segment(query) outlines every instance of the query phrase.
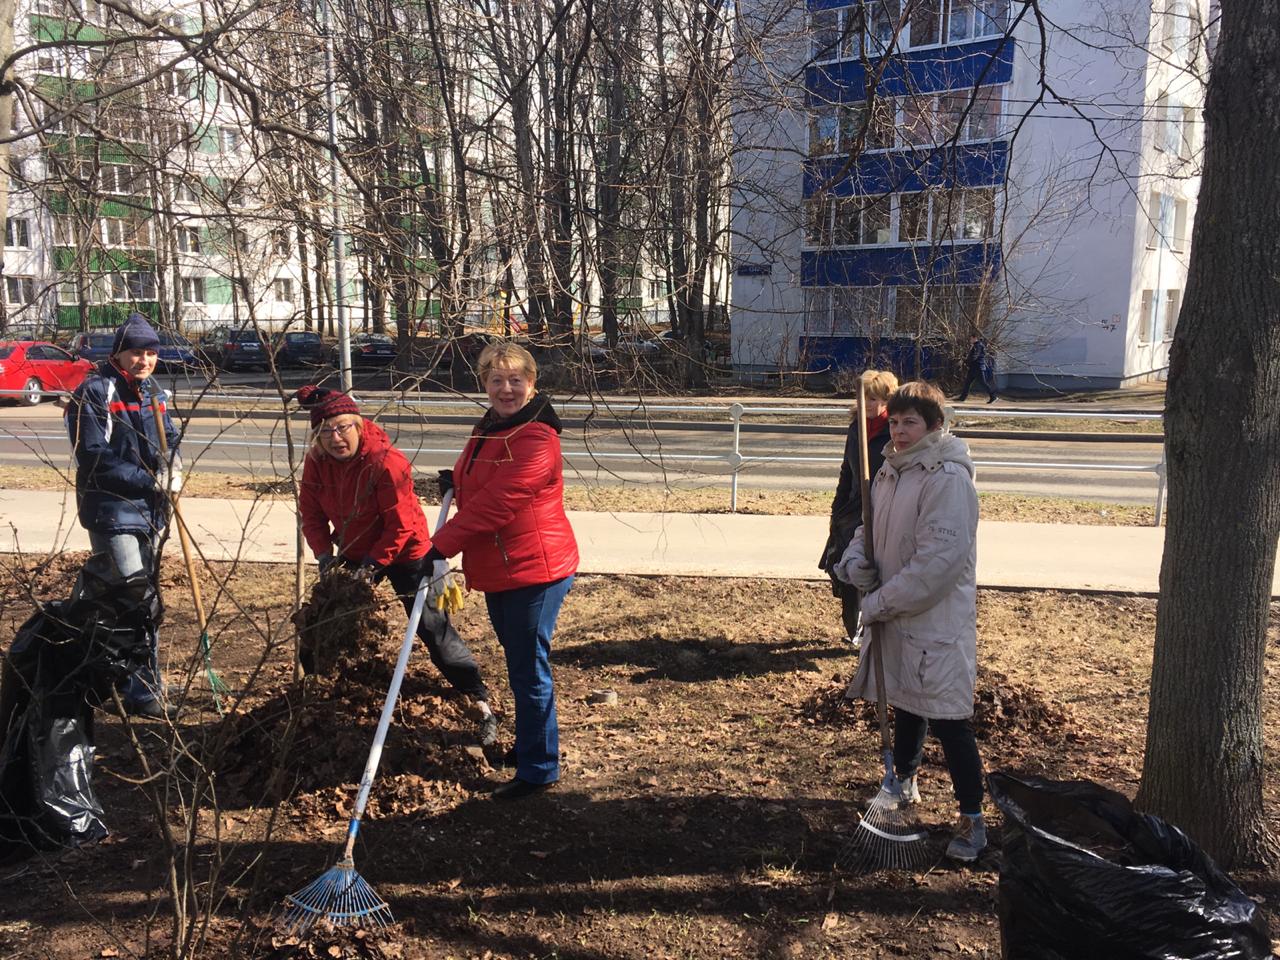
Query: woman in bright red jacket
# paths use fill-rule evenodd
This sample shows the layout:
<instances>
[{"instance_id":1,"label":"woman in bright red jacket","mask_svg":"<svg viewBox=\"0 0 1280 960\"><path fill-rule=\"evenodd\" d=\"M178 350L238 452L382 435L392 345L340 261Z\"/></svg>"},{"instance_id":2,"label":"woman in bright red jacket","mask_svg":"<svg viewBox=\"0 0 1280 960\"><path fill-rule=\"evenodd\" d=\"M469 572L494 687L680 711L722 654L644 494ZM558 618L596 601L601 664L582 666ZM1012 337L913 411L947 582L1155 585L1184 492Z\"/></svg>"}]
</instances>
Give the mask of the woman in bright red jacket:
<instances>
[{"instance_id":1,"label":"woman in bright red jacket","mask_svg":"<svg viewBox=\"0 0 1280 960\"><path fill-rule=\"evenodd\" d=\"M545 790L559 779L559 741L549 649L560 607L572 584L578 563L577 545L563 506L563 478L560 442L561 423L546 397L536 393L537 366L530 353L513 343L489 345L479 356L478 371L492 405L478 424L452 471L441 472L442 486L453 484L457 512L436 535L428 559L434 561L460 553L468 587L485 592L489 617L505 653L516 712L515 778L494 790L495 799L517 799Z\"/></svg>"},{"instance_id":2,"label":"woman in bright red jacket","mask_svg":"<svg viewBox=\"0 0 1280 960\"><path fill-rule=\"evenodd\" d=\"M355 400L343 393L309 385L297 390L297 401L311 413L312 445L305 459L298 500L304 535L324 574L338 562L361 571L373 580L388 579L408 613L424 571L431 567L423 561L432 545L427 524L413 487L411 465L378 425L361 417ZM417 631L433 662L453 688L475 700L481 713L479 740L487 747L496 741L498 723L488 704L489 694L473 655L444 612L426 605Z\"/></svg>"}]
</instances>

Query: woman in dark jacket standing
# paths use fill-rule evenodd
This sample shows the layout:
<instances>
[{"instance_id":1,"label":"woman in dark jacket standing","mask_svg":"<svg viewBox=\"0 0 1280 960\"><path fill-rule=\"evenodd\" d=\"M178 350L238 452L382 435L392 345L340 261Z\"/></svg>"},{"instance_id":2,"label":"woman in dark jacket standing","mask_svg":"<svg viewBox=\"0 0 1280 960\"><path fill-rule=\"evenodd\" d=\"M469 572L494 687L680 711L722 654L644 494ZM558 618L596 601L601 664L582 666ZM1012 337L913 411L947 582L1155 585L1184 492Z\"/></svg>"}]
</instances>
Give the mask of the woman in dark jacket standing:
<instances>
[{"instance_id":1,"label":"woman in dark jacket standing","mask_svg":"<svg viewBox=\"0 0 1280 960\"><path fill-rule=\"evenodd\" d=\"M897 377L889 371L867 370L861 374L868 409L864 412L853 409L853 418L848 429L837 489L832 503L829 537L818 565L831 577L833 594L841 600L843 623L850 638L857 638L860 595L857 589L838 579L833 572L834 565L839 562L855 531L862 522L861 475L857 416L865 416L867 421L869 475L873 479L884 462L886 448L890 440L887 418L887 403L898 387Z\"/></svg>"},{"instance_id":2,"label":"woman in dark jacket standing","mask_svg":"<svg viewBox=\"0 0 1280 960\"><path fill-rule=\"evenodd\" d=\"M495 799L517 799L547 789L559 779L559 740L549 649L560 607L572 584L579 560L576 540L564 510L559 419L546 397L536 393L537 368L532 356L517 344L501 343L488 346L480 355L477 372L492 404L478 424L451 472L441 473L442 486L453 485L457 512L435 536L429 559L434 561L460 553L468 588L483 591L491 623L504 650L516 711L515 778L494 790Z\"/></svg>"},{"instance_id":3,"label":"woman in dark jacket standing","mask_svg":"<svg viewBox=\"0 0 1280 960\"><path fill-rule=\"evenodd\" d=\"M299 491L299 506L304 536L324 572L337 562L366 572L373 581L387 578L409 613L420 581L428 567L423 560L432 545L427 524L413 487L410 463L377 424L362 418L355 400L343 393L309 385L298 389L296 399L310 414L313 444L305 459ZM471 652L453 626L447 612L428 604L424 607L417 631L433 662L453 688L473 699L482 715L478 738L486 747L497 740L497 722L488 702L490 696Z\"/></svg>"}]
</instances>

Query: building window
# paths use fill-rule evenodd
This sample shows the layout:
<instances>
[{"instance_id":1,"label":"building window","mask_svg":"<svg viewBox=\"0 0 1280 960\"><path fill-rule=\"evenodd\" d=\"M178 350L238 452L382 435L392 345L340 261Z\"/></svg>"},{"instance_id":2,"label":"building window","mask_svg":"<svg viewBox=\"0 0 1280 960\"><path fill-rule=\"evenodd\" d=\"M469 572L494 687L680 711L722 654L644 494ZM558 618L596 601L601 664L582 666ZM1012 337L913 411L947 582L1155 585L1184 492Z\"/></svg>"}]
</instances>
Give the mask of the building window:
<instances>
[{"instance_id":1,"label":"building window","mask_svg":"<svg viewBox=\"0 0 1280 960\"><path fill-rule=\"evenodd\" d=\"M1160 221L1160 215L1162 203L1162 195L1157 191L1153 190L1149 192L1146 212L1148 223L1146 246L1150 251L1156 249L1159 241Z\"/></svg>"},{"instance_id":2,"label":"building window","mask_svg":"<svg viewBox=\"0 0 1280 960\"><path fill-rule=\"evenodd\" d=\"M285 227L280 227L271 230L271 246L274 254L280 256L288 256L291 252L292 248L289 228Z\"/></svg>"},{"instance_id":3,"label":"building window","mask_svg":"<svg viewBox=\"0 0 1280 960\"><path fill-rule=\"evenodd\" d=\"M946 0L918 0L910 14L909 25L909 33L910 45L914 47L934 45L941 43L946 33Z\"/></svg>"},{"instance_id":4,"label":"building window","mask_svg":"<svg viewBox=\"0 0 1280 960\"><path fill-rule=\"evenodd\" d=\"M142 176L141 172L134 166L127 164L102 164L99 170L99 185L102 192L107 194L122 195L132 195L139 192Z\"/></svg>"},{"instance_id":5,"label":"building window","mask_svg":"<svg viewBox=\"0 0 1280 960\"><path fill-rule=\"evenodd\" d=\"M11 306L19 306L34 303L36 298L35 282L34 278L26 276L6 276L5 281L5 303Z\"/></svg>"},{"instance_id":6,"label":"building window","mask_svg":"<svg viewBox=\"0 0 1280 960\"><path fill-rule=\"evenodd\" d=\"M240 132L238 129L230 127L219 127L219 147L222 153L234 153L239 151L242 140Z\"/></svg>"},{"instance_id":7,"label":"building window","mask_svg":"<svg viewBox=\"0 0 1280 960\"><path fill-rule=\"evenodd\" d=\"M1163 338L1167 341L1172 339L1177 325L1180 311L1180 303L1181 291L1174 289L1165 290L1164 319L1164 334Z\"/></svg>"},{"instance_id":8,"label":"building window","mask_svg":"<svg viewBox=\"0 0 1280 960\"><path fill-rule=\"evenodd\" d=\"M887 195L838 198L834 203L834 223L833 240L836 245L869 245L888 244L891 239L891 195Z\"/></svg>"},{"instance_id":9,"label":"building window","mask_svg":"<svg viewBox=\"0 0 1280 960\"><path fill-rule=\"evenodd\" d=\"M293 286L292 279L288 278L279 278L273 281L273 291L274 299L278 302L282 302L293 303Z\"/></svg>"},{"instance_id":10,"label":"building window","mask_svg":"<svg viewBox=\"0 0 1280 960\"><path fill-rule=\"evenodd\" d=\"M5 238L5 246L12 248L30 248L30 221L25 218L8 217L6 221Z\"/></svg>"},{"instance_id":11,"label":"building window","mask_svg":"<svg viewBox=\"0 0 1280 960\"><path fill-rule=\"evenodd\" d=\"M890 194L877 197L867 197L863 199L861 215L862 224L861 243L866 245L890 243L891 237L891 213Z\"/></svg>"},{"instance_id":12,"label":"building window","mask_svg":"<svg viewBox=\"0 0 1280 960\"><path fill-rule=\"evenodd\" d=\"M1180 101L1164 93L1157 100L1156 111L1157 127L1154 146L1158 150L1176 156L1187 156L1184 146L1185 135L1183 125L1186 111Z\"/></svg>"},{"instance_id":13,"label":"building window","mask_svg":"<svg viewBox=\"0 0 1280 960\"><path fill-rule=\"evenodd\" d=\"M961 190L963 209L960 238L968 240L982 240L993 236L996 205L994 188Z\"/></svg>"},{"instance_id":14,"label":"building window","mask_svg":"<svg viewBox=\"0 0 1280 960\"><path fill-rule=\"evenodd\" d=\"M844 152L853 152L861 146L861 150L889 149L895 145L896 111L896 102L892 99L876 97L869 106L865 101L842 105L840 128L841 140L839 147Z\"/></svg>"},{"instance_id":15,"label":"building window","mask_svg":"<svg viewBox=\"0 0 1280 960\"><path fill-rule=\"evenodd\" d=\"M178 227L176 238L178 251L189 253L197 253L201 252L200 236L198 228L188 227Z\"/></svg>"},{"instance_id":16,"label":"building window","mask_svg":"<svg viewBox=\"0 0 1280 960\"><path fill-rule=\"evenodd\" d=\"M809 287L804 289L804 331L807 335L816 336L830 336L832 326L831 319L831 288L819 287Z\"/></svg>"},{"instance_id":17,"label":"building window","mask_svg":"<svg viewBox=\"0 0 1280 960\"><path fill-rule=\"evenodd\" d=\"M125 245L128 232L125 220L117 218L103 218L100 222L99 226L100 240L106 247L121 247Z\"/></svg>"},{"instance_id":18,"label":"building window","mask_svg":"<svg viewBox=\"0 0 1280 960\"><path fill-rule=\"evenodd\" d=\"M110 275L110 299L115 302L155 301L155 277L152 272L134 272L114 273Z\"/></svg>"},{"instance_id":19,"label":"building window","mask_svg":"<svg viewBox=\"0 0 1280 960\"><path fill-rule=\"evenodd\" d=\"M1186 252L1188 240L1187 232L1188 222L1188 202L1184 200L1177 200L1174 205L1173 244L1172 248L1178 253Z\"/></svg>"},{"instance_id":20,"label":"building window","mask_svg":"<svg viewBox=\"0 0 1280 960\"><path fill-rule=\"evenodd\" d=\"M806 239L811 245L825 246L831 244L831 204L825 196L818 198L810 198L805 201Z\"/></svg>"},{"instance_id":21,"label":"building window","mask_svg":"<svg viewBox=\"0 0 1280 960\"><path fill-rule=\"evenodd\" d=\"M1180 135L1178 149L1178 154L1181 159L1188 160L1194 156L1195 138L1195 111L1190 107L1183 106L1181 112Z\"/></svg>"},{"instance_id":22,"label":"building window","mask_svg":"<svg viewBox=\"0 0 1280 960\"><path fill-rule=\"evenodd\" d=\"M839 54L839 43L841 32L842 10L821 10L812 12L810 17L811 57L816 62L823 62L836 59Z\"/></svg>"},{"instance_id":23,"label":"building window","mask_svg":"<svg viewBox=\"0 0 1280 960\"><path fill-rule=\"evenodd\" d=\"M903 99L899 128L902 146L916 146L932 144L947 138L937 136L935 125L935 111L939 99L935 97L923 97L912 96Z\"/></svg>"},{"instance_id":24,"label":"building window","mask_svg":"<svg viewBox=\"0 0 1280 960\"><path fill-rule=\"evenodd\" d=\"M1009 0L920 0L910 11L908 27L909 46L916 47L961 43L976 39L1003 34L1008 23Z\"/></svg>"},{"instance_id":25,"label":"building window","mask_svg":"<svg viewBox=\"0 0 1280 960\"><path fill-rule=\"evenodd\" d=\"M202 304L206 303L205 294L205 277L201 276L181 277L181 294L182 302L193 304Z\"/></svg>"},{"instance_id":26,"label":"building window","mask_svg":"<svg viewBox=\"0 0 1280 960\"><path fill-rule=\"evenodd\" d=\"M1158 303L1154 291L1147 289L1142 292L1140 311L1138 336L1140 343L1150 343L1156 320L1155 315Z\"/></svg>"},{"instance_id":27,"label":"building window","mask_svg":"<svg viewBox=\"0 0 1280 960\"><path fill-rule=\"evenodd\" d=\"M833 106L824 106L816 109L810 118L809 145L809 156L820 156L836 153L838 141L837 109Z\"/></svg>"},{"instance_id":28,"label":"building window","mask_svg":"<svg viewBox=\"0 0 1280 960\"><path fill-rule=\"evenodd\" d=\"M929 235L928 229L929 192L901 193L898 198L899 213L898 226L898 242L908 243L927 242Z\"/></svg>"}]
</instances>

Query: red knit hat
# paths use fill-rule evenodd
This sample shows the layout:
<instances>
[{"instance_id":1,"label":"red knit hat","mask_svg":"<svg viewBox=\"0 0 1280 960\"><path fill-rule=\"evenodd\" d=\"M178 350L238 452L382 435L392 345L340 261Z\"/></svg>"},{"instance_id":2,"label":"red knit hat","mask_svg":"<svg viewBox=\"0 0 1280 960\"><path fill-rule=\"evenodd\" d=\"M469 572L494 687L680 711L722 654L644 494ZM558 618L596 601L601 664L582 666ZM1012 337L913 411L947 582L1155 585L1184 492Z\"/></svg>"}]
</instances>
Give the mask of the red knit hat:
<instances>
[{"instance_id":1,"label":"red knit hat","mask_svg":"<svg viewBox=\"0 0 1280 960\"><path fill-rule=\"evenodd\" d=\"M298 389L294 397L302 407L310 411L311 427L317 427L323 421L331 417L343 414L359 414L359 409L355 400L345 393L313 385L307 385Z\"/></svg>"}]
</instances>

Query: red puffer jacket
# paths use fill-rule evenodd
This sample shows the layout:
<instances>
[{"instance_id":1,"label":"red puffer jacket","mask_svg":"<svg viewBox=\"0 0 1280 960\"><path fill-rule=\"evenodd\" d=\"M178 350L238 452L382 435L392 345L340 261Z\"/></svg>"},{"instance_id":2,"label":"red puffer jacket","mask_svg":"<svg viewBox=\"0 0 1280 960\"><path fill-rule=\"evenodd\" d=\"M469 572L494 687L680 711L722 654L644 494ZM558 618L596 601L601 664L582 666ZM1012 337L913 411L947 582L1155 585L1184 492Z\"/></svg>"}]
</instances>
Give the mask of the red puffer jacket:
<instances>
[{"instance_id":1,"label":"red puffer jacket","mask_svg":"<svg viewBox=\"0 0 1280 960\"><path fill-rule=\"evenodd\" d=\"M578 546L563 507L563 480L559 420L544 396L536 395L521 411L505 421L495 419L491 410L476 428L453 469L457 512L434 537L435 548L448 557L462 552L462 564L469 589L497 592L554 582L577 572Z\"/></svg>"},{"instance_id":2,"label":"red puffer jacket","mask_svg":"<svg viewBox=\"0 0 1280 960\"><path fill-rule=\"evenodd\" d=\"M408 562L425 556L431 545L426 519L413 489L411 466L402 453L394 447L381 427L364 419L359 449L353 458L341 462L313 448L306 456L299 498L304 537L313 552L320 556L335 547L344 557L358 563L369 561L382 565Z\"/></svg>"}]
</instances>

